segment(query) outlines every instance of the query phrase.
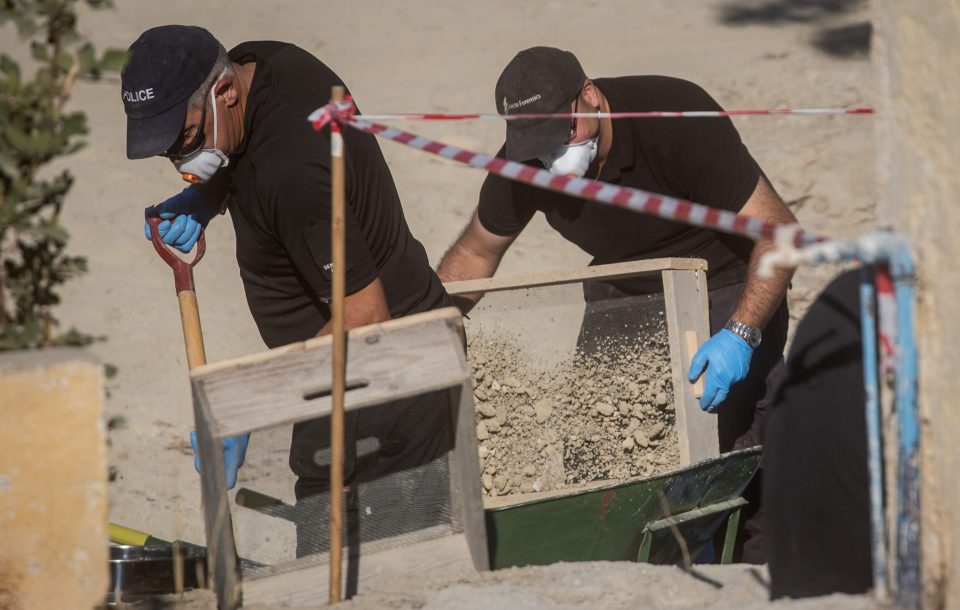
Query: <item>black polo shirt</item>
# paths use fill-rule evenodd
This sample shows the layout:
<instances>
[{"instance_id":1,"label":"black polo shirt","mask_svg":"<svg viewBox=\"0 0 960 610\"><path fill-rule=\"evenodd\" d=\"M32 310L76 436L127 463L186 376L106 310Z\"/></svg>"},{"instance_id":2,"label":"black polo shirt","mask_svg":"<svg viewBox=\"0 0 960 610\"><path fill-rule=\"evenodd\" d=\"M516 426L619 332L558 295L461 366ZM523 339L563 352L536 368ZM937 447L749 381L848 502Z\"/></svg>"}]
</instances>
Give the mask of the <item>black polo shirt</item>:
<instances>
[{"instance_id":1,"label":"black polo shirt","mask_svg":"<svg viewBox=\"0 0 960 610\"><path fill-rule=\"evenodd\" d=\"M521 184L489 173L480 192L478 216L484 228L500 236L520 233L537 210L543 213L550 225L593 257L593 265L662 257L700 257L709 262L708 283L712 289L744 281L753 241L723 234ZM744 145L729 118L644 118L613 120L612 148L598 179L603 182L641 189L735 212L740 210L755 189L762 172ZM607 98L611 112L674 110L721 110L720 106L700 87L688 81L662 76L632 76L596 79L595 84ZM639 294L663 290L659 277L611 281L624 292ZM531 165L541 166L539 161L529 161Z\"/></svg>"},{"instance_id":2,"label":"black polo shirt","mask_svg":"<svg viewBox=\"0 0 960 610\"><path fill-rule=\"evenodd\" d=\"M244 115L244 138L236 154L230 158L227 204L236 233L236 255L249 306L265 344L272 347L311 338L329 321L332 286L331 241L331 175L329 127L316 133L306 117L330 99L331 86L344 84L336 74L309 53L293 45L279 42L246 42L230 51L230 58L237 63L257 62ZM429 263L424 247L412 236L407 226L393 179L374 136L345 127L346 217L346 294L353 294L380 277L392 317L430 310L451 303Z\"/></svg>"}]
</instances>

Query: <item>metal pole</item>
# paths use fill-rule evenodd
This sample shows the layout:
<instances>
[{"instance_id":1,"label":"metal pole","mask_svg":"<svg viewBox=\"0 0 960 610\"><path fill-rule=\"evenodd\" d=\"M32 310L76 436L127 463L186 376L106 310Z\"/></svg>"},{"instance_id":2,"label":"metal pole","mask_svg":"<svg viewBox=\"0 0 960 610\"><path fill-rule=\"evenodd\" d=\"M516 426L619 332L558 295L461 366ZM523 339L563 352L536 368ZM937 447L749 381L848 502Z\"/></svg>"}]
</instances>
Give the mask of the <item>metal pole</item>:
<instances>
[{"instance_id":1,"label":"metal pole","mask_svg":"<svg viewBox=\"0 0 960 610\"><path fill-rule=\"evenodd\" d=\"M915 270L909 252L904 248L894 254L890 261L897 306L897 337L895 394L899 429L898 480L899 507L897 541L897 581L896 602L899 608L920 609L922 602L920 535L921 531L920 506L920 423L917 398L918 378L918 356L915 343L914 324Z\"/></svg>"},{"instance_id":2,"label":"metal pole","mask_svg":"<svg viewBox=\"0 0 960 610\"><path fill-rule=\"evenodd\" d=\"M860 270L860 308L864 382L865 392L865 411L867 439L873 573L873 584L875 597L881 601L887 599L888 587L886 567L883 490L883 473L881 449L880 411L878 388L878 359L876 338L877 334L874 279L871 266L863 265Z\"/></svg>"}]
</instances>

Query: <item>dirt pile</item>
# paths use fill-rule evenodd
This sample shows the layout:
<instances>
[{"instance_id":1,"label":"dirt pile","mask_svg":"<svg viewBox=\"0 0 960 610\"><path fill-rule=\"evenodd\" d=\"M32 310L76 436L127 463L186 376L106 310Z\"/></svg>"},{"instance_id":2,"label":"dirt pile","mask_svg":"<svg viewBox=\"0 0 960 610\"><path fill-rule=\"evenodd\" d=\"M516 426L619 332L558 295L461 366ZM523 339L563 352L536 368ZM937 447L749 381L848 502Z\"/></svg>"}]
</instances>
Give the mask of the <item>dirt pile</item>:
<instances>
[{"instance_id":1,"label":"dirt pile","mask_svg":"<svg viewBox=\"0 0 960 610\"><path fill-rule=\"evenodd\" d=\"M664 327L640 344L610 344L595 353L576 352L552 368L537 367L527 348L507 334L471 333L468 352L474 375L477 431L484 493L492 496L558 490L598 480L618 480L651 475L673 468L679 463L668 342Z\"/></svg>"}]
</instances>

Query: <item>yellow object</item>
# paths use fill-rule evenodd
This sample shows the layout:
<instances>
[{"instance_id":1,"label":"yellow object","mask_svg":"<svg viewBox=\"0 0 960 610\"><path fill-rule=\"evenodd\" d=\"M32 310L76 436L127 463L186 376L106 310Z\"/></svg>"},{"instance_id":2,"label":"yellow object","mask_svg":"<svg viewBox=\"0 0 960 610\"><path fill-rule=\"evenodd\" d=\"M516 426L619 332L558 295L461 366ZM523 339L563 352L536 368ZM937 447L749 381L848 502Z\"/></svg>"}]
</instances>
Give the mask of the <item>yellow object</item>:
<instances>
[{"instance_id":1,"label":"yellow object","mask_svg":"<svg viewBox=\"0 0 960 610\"><path fill-rule=\"evenodd\" d=\"M117 544L137 546L145 545L150 535L144 532L113 523L109 523L109 530L110 542Z\"/></svg>"}]
</instances>

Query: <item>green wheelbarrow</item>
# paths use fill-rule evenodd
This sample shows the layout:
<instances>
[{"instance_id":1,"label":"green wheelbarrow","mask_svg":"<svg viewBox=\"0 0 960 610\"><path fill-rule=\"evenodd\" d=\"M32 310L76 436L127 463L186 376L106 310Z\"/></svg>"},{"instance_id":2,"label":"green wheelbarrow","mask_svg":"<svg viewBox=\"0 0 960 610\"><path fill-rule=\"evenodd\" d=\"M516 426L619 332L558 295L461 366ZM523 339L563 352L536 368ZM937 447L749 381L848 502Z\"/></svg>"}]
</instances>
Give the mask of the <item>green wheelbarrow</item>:
<instances>
[{"instance_id":1,"label":"green wheelbarrow","mask_svg":"<svg viewBox=\"0 0 960 610\"><path fill-rule=\"evenodd\" d=\"M730 563L741 507L747 503L740 496L760 465L760 447L733 452L680 469L649 478L610 483L533 498L504 497L501 504L491 501L484 509L492 568L584 561L635 561L676 565L686 558L696 558L722 526L727 528L721 556L722 563Z\"/></svg>"}]
</instances>

